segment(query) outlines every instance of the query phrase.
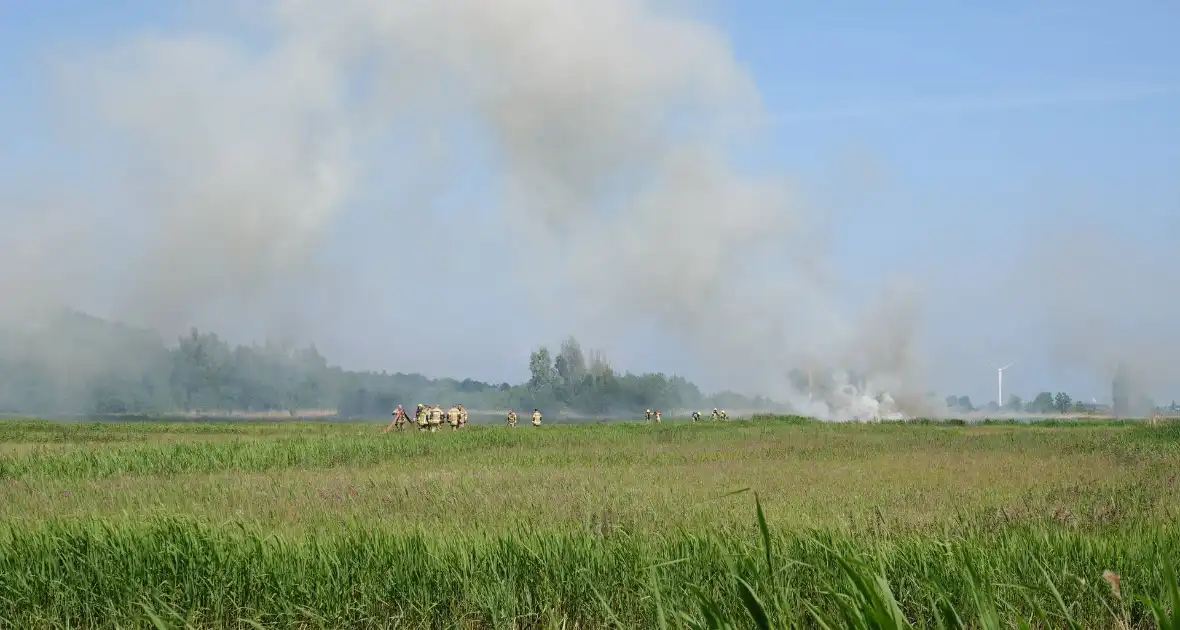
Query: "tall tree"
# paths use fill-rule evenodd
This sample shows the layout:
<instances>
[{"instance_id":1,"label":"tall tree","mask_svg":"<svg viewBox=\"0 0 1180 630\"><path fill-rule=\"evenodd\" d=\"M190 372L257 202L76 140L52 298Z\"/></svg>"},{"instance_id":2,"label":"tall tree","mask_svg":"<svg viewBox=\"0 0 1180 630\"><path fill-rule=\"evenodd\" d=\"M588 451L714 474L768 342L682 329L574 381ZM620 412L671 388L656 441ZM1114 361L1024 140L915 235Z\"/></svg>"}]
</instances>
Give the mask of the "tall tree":
<instances>
[{"instance_id":1,"label":"tall tree","mask_svg":"<svg viewBox=\"0 0 1180 630\"><path fill-rule=\"evenodd\" d=\"M528 385L534 393L544 391L552 386L554 369L549 350L544 345L537 350L531 353L529 362L530 378Z\"/></svg>"},{"instance_id":2,"label":"tall tree","mask_svg":"<svg viewBox=\"0 0 1180 630\"><path fill-rule=\"evenodd\" d=\"M603 352L596 350L589 351L589 361L588 370L596 379L608 375L613 375L613 371L610 363Z\"/></svg>"},{"instance_id":3,"label":"tall tree","mask_svg":"<svg viewBox=\"0 0 1180 630\"><path fill-rule=\"evenodd\" d=\"M586 360L579 343L572 335L562 342L558 357L555 363L558 373L564 383L571 384L580 383L587 370Z\"/></svg>"}]
</instances>

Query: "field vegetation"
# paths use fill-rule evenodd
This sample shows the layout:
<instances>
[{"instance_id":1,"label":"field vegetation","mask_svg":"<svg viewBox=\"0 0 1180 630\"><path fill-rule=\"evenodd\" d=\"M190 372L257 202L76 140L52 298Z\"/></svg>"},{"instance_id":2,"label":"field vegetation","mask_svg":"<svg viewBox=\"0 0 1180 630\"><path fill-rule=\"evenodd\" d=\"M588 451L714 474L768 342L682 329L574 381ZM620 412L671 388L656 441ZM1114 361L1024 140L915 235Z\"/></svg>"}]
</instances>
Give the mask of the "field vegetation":
<instances>
[{"instance_id":1,"label":"field vegetation","mask_svg":"<svg viewBox=\"0 0 1180 630\"><path fill-rule=\"evenodd\" d=\"M907 627L1175 628L1180 602L1174 575L1180 554L1180 427L1129 422L845 425L766 417L739 421L522 426L476 425L457 432L382 434L377 423L221 422L54 423L33 420L0 422L0 627L27 628L544 628Z\"/></svg>"}]
</instances>

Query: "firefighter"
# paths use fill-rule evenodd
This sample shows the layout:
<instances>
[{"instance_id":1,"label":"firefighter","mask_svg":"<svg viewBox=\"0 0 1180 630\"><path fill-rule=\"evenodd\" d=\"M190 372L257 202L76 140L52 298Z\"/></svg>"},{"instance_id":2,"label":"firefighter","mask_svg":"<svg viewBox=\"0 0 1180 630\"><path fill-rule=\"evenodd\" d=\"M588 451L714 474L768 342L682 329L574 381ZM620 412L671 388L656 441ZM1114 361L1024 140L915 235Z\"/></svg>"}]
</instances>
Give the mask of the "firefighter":
<instances>
[{"instance_id":1,"label":"firefighter","mask_svg":"<svg viewBox=\"0 0 1180 630\"><path fill-rule=\"evenodd\" d=\"M538 409L534 409L532 416L532 422L533 426L541 426L542 416Z\"/></svg>"},{"instance_id":2,"label":"firefighter","mask_svg":"<svg viewBox=\"0 0 1180 630\"><path fill-rule=\"evenodd\" d=\"M460 416L460 412L457 406L453 405L447 410L446 415L448 423L451 427L453 431L459 429Z\"/></svg>"},{"instance_id":3,"label":"firefighter","mask_svg":"<svg viewBox=\"0 0 1180 630\"><path fill-rule=\"evenodd\" d=\"M393 418L390 424L385 428L383 432L388 432L391 428L395 428L399 430L403 429L407 419L406 414L400 403L392 413Z\"/></svg>"},{"instance_id":4,"label":"firefighter","mask_svg":"<svg viewBox=\"0 0 1180 630\"><path fill-rule=\"evenodd\" d=\"M514 410L510 409L507 415L507 425L510 427L515 427L517 420L517 415Z\"/></svg>"},{"instance_id":5,"label":"firefighter","mask_svg":"<svg viewBox=\"0 0 1180 630\"><path fill-rule=\"evenodd\" d=\"M694 411L692 414L692 420L693 422L697 422L701 420L701 415L699 411Z\"/></svg>"}]
</instances>

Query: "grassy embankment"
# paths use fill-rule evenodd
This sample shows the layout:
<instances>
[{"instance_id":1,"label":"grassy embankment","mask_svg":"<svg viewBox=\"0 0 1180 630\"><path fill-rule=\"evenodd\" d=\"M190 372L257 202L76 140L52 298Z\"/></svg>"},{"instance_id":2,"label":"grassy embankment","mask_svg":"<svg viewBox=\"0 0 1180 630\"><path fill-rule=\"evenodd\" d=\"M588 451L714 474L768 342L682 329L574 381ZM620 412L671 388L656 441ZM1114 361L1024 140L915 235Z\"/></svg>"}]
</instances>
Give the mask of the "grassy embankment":
<instances>
[{"instance_id":1,"label":"grassy embankment","mask_svg":"<svg viewBox=\"0 0 1180 630\"><path fill-rule=\"evenodd\" d=\"M1167 589L1180 552L1180 430L1116 423L1052 426L832 425L777 419L746 422L544 426L475 426L461 432L385 434L374 424L261 423L59 424L35 422L0 422L0 627L254 627L247 619L269 627L658 627L662 618L669 627L754 627L761 610L772 627L818 627L822 617L843 628L843 611L860 621L890 618L893 600L902 621L860 627L959 627L1001 627L1025 620L1034 627L1134 627L1159 627L1146 597L1175 614Z\"/></svg>"}]
</instances>

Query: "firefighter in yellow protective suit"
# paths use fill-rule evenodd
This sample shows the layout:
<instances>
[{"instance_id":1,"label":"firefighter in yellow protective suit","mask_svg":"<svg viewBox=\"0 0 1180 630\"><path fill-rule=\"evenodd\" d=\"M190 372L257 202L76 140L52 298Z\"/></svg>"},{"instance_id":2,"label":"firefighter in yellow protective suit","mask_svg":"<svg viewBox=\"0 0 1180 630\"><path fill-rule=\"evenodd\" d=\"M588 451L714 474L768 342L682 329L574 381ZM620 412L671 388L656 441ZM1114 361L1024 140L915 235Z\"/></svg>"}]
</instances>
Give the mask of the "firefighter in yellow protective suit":
<instances>
[{"instance_id":1,"label":"firefighter in yellow protective suit","mask_svg":"<svg viewBox=\"0 0 1180 630\"><path fill-rule=\"evenodd\" d=\"M507 415L507 425L510 427L515 427L517 422L517 415L515 411L510 409Z\"/></svg>"},{"instance_id":2,"label":"firefighter in yellow protective suit","mask_svg":"<svg viewBox=\"0 0 1180 630\"><path fill-rule=\"evenodd\" d=\"M661 414L659 410L655 410L654 412L653 410L653 416L655 423L660 423L661 421Z\"/></svg>"},{"instance_id":3,"label":"firefighter in yellow protective suit","mask_svg":"<svg viewBox=\"0 0 1180 630\"><path fill-rule=\"evenodd\" d=\"M388 432L391 428L395 428L399 430L403 429L407 419L406 413L400 404L399 404L392 414L393 418L390 424L385 428L383 432Z\"/></svg>"},{"instance_id":4,"label":"firefighter in yellow protective suit","mask_svg":"<svg viewBox=\"0 0 1180 630\"><path fill-rule=\"evenodd\" d=\"M693 422L697 422L701 420L701 416L700 412L696 411L694 411L692 415L692 420Z\"/></svg>"},{"instance_id":5,"label":"firefighter in yellow protective suit","mask_svg":"<svg viewBox=\"0 0 1180 630\"><path fill-rule=\"evenodd\" d=\"M458 407L453 405L452 407L447 410L447 420L453 431L459 429L460 413Z\"/></svg>"},{"instance_id":6,"label":"firefighter in yellow protective suit","mask_svg":"<svg viewBox=\"0 0 1180 630\"><path fill-rule=\"evenodd\" d=\"M719 420L721 416L719 411L716 407L712 411L711 420L715 421Z\"/></svg>"},{"instance_id":7,"label":"firefighter in yellow protective suit","mask_svg":"<svg viewBox=\"0 0 1180 630\"><path fill-rule=\"evenodd\" d=\"M430 410L429 417L430 432L436 432L440 428L443 421L444 413L441 407L437 404Z\"/></svg>"},{"instance_id":8,"label":"firefighter in yellow protective suit","mask_svg":"<svg viewBox=\"0 0 1180 630\"><path fill-rule=\"evenodd\" d=\"M461 405L457 405L460 414L459 421L459 425L461 428L466 426L468 422L468 413L466 409Z\"/></svg>"},{"instance_id":9,"label":"firefighter in yellow protective suit","mask_svg":"<svg viewBox=\"0 0 1180 630\"><path fill-rule=\"evenodd\" d=\"M650 409L646 409L645 412L644 416L645 422L648 422L652 420L652 410Z\"/></svg>"},{"instance_id":10,"label":"firefighter in yellow protective suit","mask_svg":"<svg viewBox=\"0 0 1180 630\"><path fill-rule=\"evenodd\" d=\"M542 415L538 409L534 409L532 416L532 422L533 426L541 426Z\"/></svg>"},{"instance_id":11,"label":"firefighter in yellow protective suit","mask_svg":"<svg viewBox=\"0 0 1180 630\"><path fill-rule=\"evenodd\" d=\"M419 430L426 430L428 427L428 420L429 410L423 403L418 403L416 411L415 420L418 426Z\"/></svg>"}]
</instances>

